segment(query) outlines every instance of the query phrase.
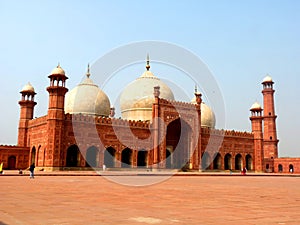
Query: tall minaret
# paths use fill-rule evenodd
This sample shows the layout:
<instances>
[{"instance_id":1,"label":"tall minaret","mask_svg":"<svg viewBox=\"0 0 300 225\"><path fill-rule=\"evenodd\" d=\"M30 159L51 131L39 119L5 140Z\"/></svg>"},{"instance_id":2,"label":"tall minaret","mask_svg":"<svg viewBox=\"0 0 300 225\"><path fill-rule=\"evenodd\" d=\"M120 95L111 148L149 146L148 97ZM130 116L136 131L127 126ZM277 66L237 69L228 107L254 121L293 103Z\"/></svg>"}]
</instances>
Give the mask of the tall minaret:
<instances>
[{"instance_id":1,"label":"tall minaret","mask_svg":"<svg viewBox=\"0 0 300 225\"><path fill-rule=\"evenodd\" d=\"M264 111L263 115L264 127L263 133L264 147L264 158L277 158L278 156L278 151L277 147L278 143L276 127L276 120L277 116L275 115L274 98L274 94L275 90L273 90L273 86L274 82L273 82L271 77L270 76L266 76L262 82L263 88L262 92L263 96Z\"/></svg>"},{"instance_id":2,"label":"tall minaret","mask_svg":"<svg viewBox=\"0 0 300 225\"><path fill-rule=\"evenodd\" d=\"M202 166L202 161L201 157L202 153L201 144L201 109L202 97L201 99L202 94L197 90L197 86L195 84L195 92L196 108L198 115L198 126L199 133L198 138L198 142L196 146L196 151L195 149L194 153L196 160L197 158L196 169L201 170Z\"/></svg>"},{"instance_id":3,"label":"tall minaret","mask_svg":"<svg viewBox=\"0 0 300 225\"><path fill-rule=\"evenodd\" d=\"M62 141L63 135L64 107L65 95L68 90L65 86L65 82L69 78L65 76L65 72L59 65L54 69L53 69L51 73L48 77L50 78L50 86L46 88L49 93L49 100L47 120L47 132L48 136L47 147L45 162L45 167L58 167L62 166L61 163Z\"/></svg>"},{"instance_id":4,"label":"tall minaret","mask_svg":"<svg viewBox=\"0 0 300 225\"><path fill-rule=\"evenodd\" d=\"M263 170L263 160L264 156L263 149L263 140L262 123L263 119L262 114L262 109L259 103L255 102L252 106L250 110L251 111L251 115L250 119L252 124L252 132L254 136L254 170L257 171L262 172Z\"/></svg>"},{"instance_id":5,"label":"tall minaret","mask_svg":"<svg viewBox=\"0 0 300 225\"><path fill-rule=\"evenodd\" d=\"M21 92L21 100L19 101L20 109L20 115L18 133L18 146L21 146L28 147L27 135L28 127L28 122L33 119L34 110L34 106L38 103L34 102L34 97L36 94L33 87L29 82L28 84L24 86Z\"/></svg>"}]
</instances>

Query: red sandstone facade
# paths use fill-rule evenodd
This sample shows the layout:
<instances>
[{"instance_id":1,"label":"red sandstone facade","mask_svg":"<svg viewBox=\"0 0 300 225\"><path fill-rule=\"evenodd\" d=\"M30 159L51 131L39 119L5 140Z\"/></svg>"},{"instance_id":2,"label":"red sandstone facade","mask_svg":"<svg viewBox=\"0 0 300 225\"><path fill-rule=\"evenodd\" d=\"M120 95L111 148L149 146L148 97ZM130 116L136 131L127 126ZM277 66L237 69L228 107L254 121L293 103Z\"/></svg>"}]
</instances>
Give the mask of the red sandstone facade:
<instances>
[{"instance_id":1,"label":"red sandstone facade","mask_svg":"<svg viewBox=\"0 0 300 225\"><path fill-rule=\"evenodd\" d=\"M154 95L155 101L152 108L152 122L146 121L128 121L123 119L77 114L65 114L64 109L65 94L69 91L65 86L67 78L64 74L49 74L50 84L47 88L49 95L48 115L33 120L35 102L34 97L36 93L30 89L21 91L19 128L17 146L0 146L0 162L4 163L4 169L25 169L33 162L38 169L53 170L100 168L105 164L108 169L127 168L213 170L235 170L239 171L245 167L250 171L265 172L300 173L300 158L278 158L276 123L276 117L274 103L274 95L273 82L270 78L263 81L263 94L264 110L258 105L251 108L252 133L214 129L201 126L201 94L196 93L196 104L172 101L160 98L159 87L154 87Z\"/></svg>"}]
</instances>

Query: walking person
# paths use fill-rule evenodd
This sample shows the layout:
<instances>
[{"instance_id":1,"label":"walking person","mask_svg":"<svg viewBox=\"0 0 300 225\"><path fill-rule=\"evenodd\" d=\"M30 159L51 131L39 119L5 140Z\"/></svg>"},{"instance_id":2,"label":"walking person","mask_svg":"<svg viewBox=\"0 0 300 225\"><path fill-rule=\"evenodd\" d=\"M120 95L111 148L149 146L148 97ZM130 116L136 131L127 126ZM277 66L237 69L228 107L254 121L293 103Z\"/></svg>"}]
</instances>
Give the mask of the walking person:
<instances>
[{"instance_id":1,"label":"walking person","mask_svg":"<svg viewBox=\"0 0 300 225\"><path fill-rule=\"evenodd\" d=\"M33 162L30 166L29 170L30 172L30 179L33 178L34 178L34 173L35 165Z\"/></svg>"}]
</instances>

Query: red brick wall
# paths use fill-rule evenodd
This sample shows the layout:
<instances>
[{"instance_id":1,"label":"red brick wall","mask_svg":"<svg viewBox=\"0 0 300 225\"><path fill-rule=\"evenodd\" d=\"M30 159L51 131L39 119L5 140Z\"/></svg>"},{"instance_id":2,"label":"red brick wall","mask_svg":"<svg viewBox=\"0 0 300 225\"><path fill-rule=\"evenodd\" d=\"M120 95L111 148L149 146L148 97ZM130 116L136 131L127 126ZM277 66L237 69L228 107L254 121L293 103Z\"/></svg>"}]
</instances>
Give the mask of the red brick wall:
<instances>
[{"instance_id":1,"label":"red brick wall","mask_svg":"<svg viewBox=\"0 0 300 225\"><path fill-rule=\"evenodd\" d=\"M290 165L292 165L293 169L293 173L300 173L300 158L276 158L278 159L274 159L274 172L279 173L279 172L284 173L290 173ZM280 167L282 168L282 171L279 171Z\"/></svg>"},{"instance_id":2,"label":"red brick wall","mask_svg":"<svg viewBox=\"0 0 300 225\"><path fill-rule=\"evenodd\" d=\"M3 168L6 169L24 169L28 167L29 155L29 148L24 147L12 146L1 145L0 148L0 163L3 162ZM13 159L14 157L15 159L15 160Z\"/></svg>"}]
</instances>

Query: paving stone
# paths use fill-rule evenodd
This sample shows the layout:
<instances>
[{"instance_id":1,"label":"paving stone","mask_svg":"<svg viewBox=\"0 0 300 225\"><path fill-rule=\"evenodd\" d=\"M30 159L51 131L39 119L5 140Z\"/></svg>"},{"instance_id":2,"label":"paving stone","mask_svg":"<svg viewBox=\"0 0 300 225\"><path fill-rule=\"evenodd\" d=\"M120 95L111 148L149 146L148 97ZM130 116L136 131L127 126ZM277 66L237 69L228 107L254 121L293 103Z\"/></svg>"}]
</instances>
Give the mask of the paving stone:
<instances>
[{"instance_id":1,"label":"paving stone","mask_svg":"<svg viewBox=\"0 0 300 225\"><path fill-rule=\"evenodd\" d=\"M0 224L42 225L46 225L107 224L241 224L245 225L250 224L300 224L300 177L273 176L175 176L163 182L153 185L141 187L126 186L114 183L101 176L36 176L34 180L26 176L0 176L0 191L1 195Z\"/></svg>"}]
</instances>

